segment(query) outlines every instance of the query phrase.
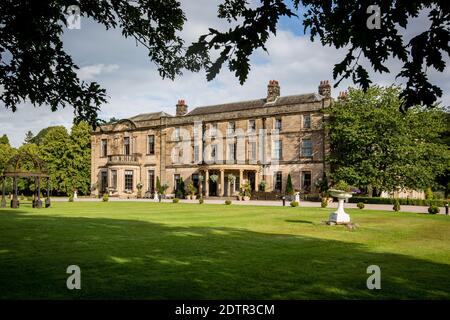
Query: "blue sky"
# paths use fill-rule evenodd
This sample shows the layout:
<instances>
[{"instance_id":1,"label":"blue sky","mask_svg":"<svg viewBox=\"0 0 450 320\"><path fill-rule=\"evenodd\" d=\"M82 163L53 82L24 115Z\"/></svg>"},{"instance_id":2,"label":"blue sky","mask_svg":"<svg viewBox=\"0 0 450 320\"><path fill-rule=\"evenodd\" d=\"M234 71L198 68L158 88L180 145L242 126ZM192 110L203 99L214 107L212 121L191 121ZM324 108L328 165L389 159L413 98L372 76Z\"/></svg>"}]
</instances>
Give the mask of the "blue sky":
<instances>
[{"instance_id":1,"label":"blue sky","mask_svg":"<svg viewBox=\"0 0 450 320\"><path fill-rule=\"evenodd\" d=\"M118 30L105 31L104 27L82 17L80 30L66 30L63 38L65 47L80 68L79 76L86 81L96 81L106 88L109 97L108 103L103 106L99 117L105 119L130 117L140 113L162 111L174 114L177 99L185 99L190 109L199 106L259 98L265 97L268 80L274 79L280 81L281 95L316 92L320 80L332 80L332 67L343 58L345 51L323 46L318 42L312 42L303 33L301 19L281 19L276 37L272 37L267 44L268 54L259 49L251 58L252 70L246 83L241 86L236 78L225 68L214 81L207 82L203 71L197 74L187 73L173 81L161 79L155 67L147 57L146 51L131 39L124 39ZM32 105L24 104L14 114L4 108L0 114L0 135L6 133L14 146L20 146L28 129L36 134L41 129L51 125L63 125L70 129L73 117L73 110L68 108L52 113L47 106L39 107L30 112ZM223 28L227 27L226 21L220 21L216 16L217 6L220 1L214 0L198 0L194 1L181 1L188 20L182 33L183 37L188 43L197 39L199 35L207 33L208 27ZM399 64L395 61L389 61L391 74L372 74L372 80L379 85L401 84L394 76L399 70ZM450 87L450 76L447 68L445 73L429 72L430 79L445 89ZM412 23L409 30L413 33L425 26L428 20L422 17ZM353 83L345 81L331 94L335 97ZM450 105L450 94L444 91L443 103Z\"/></svg>"}]
</instances>

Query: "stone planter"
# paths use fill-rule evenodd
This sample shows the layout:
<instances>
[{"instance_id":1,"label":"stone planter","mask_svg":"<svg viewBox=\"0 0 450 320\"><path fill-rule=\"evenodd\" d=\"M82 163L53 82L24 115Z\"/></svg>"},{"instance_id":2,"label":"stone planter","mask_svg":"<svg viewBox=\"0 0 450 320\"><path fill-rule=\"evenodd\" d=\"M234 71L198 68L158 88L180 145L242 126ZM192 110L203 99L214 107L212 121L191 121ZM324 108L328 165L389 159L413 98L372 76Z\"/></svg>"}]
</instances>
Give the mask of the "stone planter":
<instances>
[{"instance_id":1,"label":"stone planter","mask_svg":"<svg viewBox=\"0 0 450 320\"><path fill-rule=\"evenodd\" d=\"M244 196L243 199L245 201L249 201L250 199L250 197L248 196Z\"/></svg>"},{"instance_id":2,"label":"stone planter","mask_svg":"<svg viewBox=\"0 0 450 320\"><path fill-rule=\"evenodd\" d=\"M336 197L338 200L338 207L336 211L329 216L329 221L338 224L345 224L350 222L350 217L344 210L344 201L352 197L352 193L340 190L335 190L331 189L330 191L329 189L330 194L332 197Z\"/></svg>"},{"instance_id":3,"label":"stone planter","mask_svg":"<svg viewBox=\"0 0 450 320\"><path fill-rule=\"evenodd\" d=\"M196 195L192 195L190 196L192 200L196 200L197 198L197 196Z\"/></svg>"}]
</instances>

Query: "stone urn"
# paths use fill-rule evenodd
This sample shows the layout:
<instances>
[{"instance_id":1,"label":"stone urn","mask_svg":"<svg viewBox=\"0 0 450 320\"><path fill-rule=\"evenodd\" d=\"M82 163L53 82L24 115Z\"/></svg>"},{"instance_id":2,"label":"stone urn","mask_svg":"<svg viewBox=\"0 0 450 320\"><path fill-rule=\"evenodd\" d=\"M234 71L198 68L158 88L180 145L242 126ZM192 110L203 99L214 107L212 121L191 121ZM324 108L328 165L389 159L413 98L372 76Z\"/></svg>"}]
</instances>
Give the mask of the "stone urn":
<instances>
[{"instance_id":1,"label":"stone urn","mask_svg":"<svg viewBox=\"0 0 450 320\"><path fill-rule=\"evenodd\" d=\"M340 190L338 190L330 189L329 192L331 196L337 198L338 200L338 207L336 211L329 216L329 222L332 222L338 224L343 224L350 223L350 217L344 210L344 201L352 197L352 193Z\"/></svg>"}]
</instances>

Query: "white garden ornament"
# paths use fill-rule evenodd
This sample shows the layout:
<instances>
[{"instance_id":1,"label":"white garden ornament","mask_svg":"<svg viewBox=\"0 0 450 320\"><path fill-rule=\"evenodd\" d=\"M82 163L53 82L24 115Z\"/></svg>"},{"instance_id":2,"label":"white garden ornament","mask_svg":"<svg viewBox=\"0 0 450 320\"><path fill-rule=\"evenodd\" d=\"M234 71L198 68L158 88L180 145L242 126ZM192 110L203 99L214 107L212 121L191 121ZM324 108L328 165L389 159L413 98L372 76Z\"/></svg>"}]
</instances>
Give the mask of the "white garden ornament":
<instances>
[{"instance_id":1,"label":"white garden ornament","mask_svg":"<svg viewBox=\"0 0 450 320\"><path fill-rule=\"evenodd\" d=\"M344 200L348 199L352 197L352 193L340 190L338 190L330 189L329 191L331 196L337 198L338 200L338 207L336 211L329 216L329 222L332 222L338 224L343 224L350 223L350 217L344 210Z\"/></svg>"}]
</instances>

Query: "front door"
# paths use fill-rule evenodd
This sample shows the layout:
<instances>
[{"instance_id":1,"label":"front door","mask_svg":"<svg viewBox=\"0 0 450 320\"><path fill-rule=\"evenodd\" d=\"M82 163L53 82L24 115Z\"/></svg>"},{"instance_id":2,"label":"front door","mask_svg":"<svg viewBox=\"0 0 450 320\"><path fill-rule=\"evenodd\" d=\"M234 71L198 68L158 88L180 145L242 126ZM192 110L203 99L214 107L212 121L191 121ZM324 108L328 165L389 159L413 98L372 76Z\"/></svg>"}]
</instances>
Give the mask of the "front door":
<instances>
[{"instance_id":1,"label":"front door","mask_svg":"<svg viewBox=\"0 0 450 320\"><path fill-rule=\"evenodd\" d=\"M211 180L209 180L209 195L212 196L217 196L217 182L215 182Z\"/></svg>"},{"instance_id":2,"label":"front door","mask_svg":"<svg viewBox=\"0 0 450 320\"><path fill-rule=\"evenodd\" d=\"M256 190L255 189L255 173L253 172L248 172L248 178L249 184L251 188L252 191Z\"/></svg>"},{"instance_id":3,"label":"front door","mask_svg":"<svg viewBox=\"0 0 450 320\"><path fill-rule=\"evenodd\" d=\"M101 193L105 193L107 190L108 184L107 173L106 171L102 171L101 174Z\"/></svg>"}]
</instances>

